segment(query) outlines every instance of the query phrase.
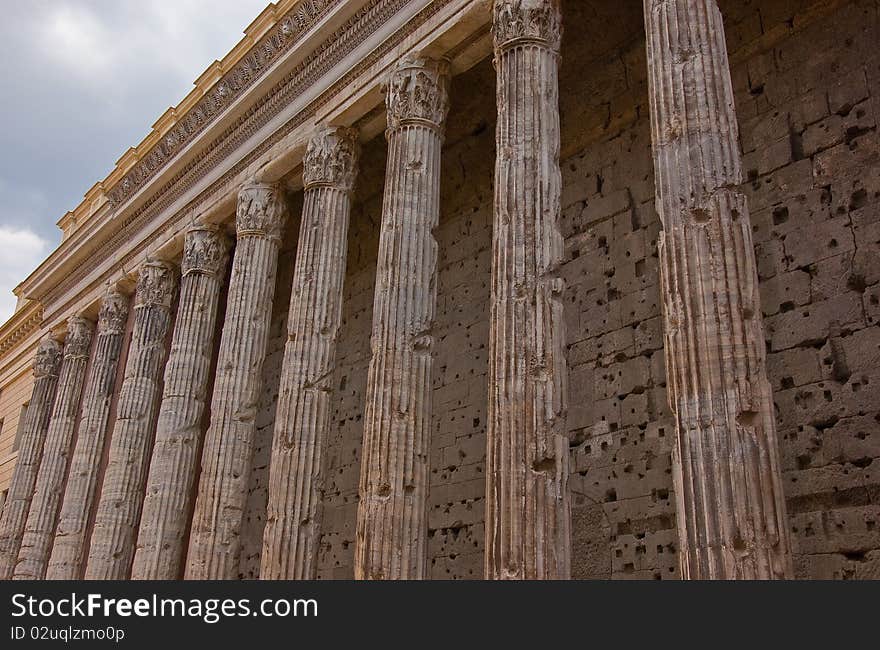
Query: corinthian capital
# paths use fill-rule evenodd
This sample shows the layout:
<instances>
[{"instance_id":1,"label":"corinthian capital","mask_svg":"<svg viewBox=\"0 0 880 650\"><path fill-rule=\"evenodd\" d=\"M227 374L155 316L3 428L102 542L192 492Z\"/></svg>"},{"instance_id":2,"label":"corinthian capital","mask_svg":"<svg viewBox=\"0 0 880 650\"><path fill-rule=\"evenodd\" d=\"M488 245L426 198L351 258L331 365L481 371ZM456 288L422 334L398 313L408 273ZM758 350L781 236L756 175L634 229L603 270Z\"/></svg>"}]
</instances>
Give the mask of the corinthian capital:
<instances>
[{"instance_id":1,"label":"corinthian capital","mask_svg":"<svg viewBox=\"0 0 880 650\"><path fill-rule=\"evenodd\" d=\"M62 356L62 346L53 336L47 335L39 344L34 362L34 374L37 379L48 376L53 376L58 375Z\"/></svg>"},{"instance_id":2,"label":"corinthian capital","mask_svg":"<svg viewBox=\"0 0 880 650\"><path fill-rule=\"evenodd\" d=\"M147 261L142 267L136 290L136 305L155 305L170 308L173 298L177 283L177 269L173 264L163 261Z\"/></svg>"},{"instance_id":3,"label":"corinthian capital","mask_svg":"<svg viewBox=\"0 0 880 650\"><path fill-rule=\"evenodd\" d=\"M64 349L64 356L68 358L83 358L88 357L94 326L92 322L80 316L73 316L68 321L68 326Z\"/></svg>"},{"instance_id":4,"label":"corinthian capital","mask_svg":"<svg viewBox=\"0 0 880 650\"><path fill-rule=\"evenodd\" d=\"M561 41L562 27L560 0L495 0L494 5L493 31L496 50L503 50L522 42L530 42L543 45L555 51L559 50Z\"/></svg>"},{"instance_id":5,"label":"corinthian capital","mask_svg":"<svg viewBox=\"0 0 880 650\"><path fill-rule=\"evenodd\" d=\"M243 186L239 193L236 220L237 233L238 237L247 236L260 236L280 240L283 232L286 209L280 189L277 185L252 182Z\"/></svg>"},{"instance_id":6,"label":"corinthian capital","mask_svg":"<svg viewBox=\"0 0 880 650\"><path fill-rule=\"evenodd\" d=\"M118 291L115 287L111 287L106 294L99 313L98 324L98 330L99 334L121 334L124 332L128 314L129 305L129 301L128 297Z\"/></svg>"},{"instance_id":7,"label":"corinthian capital","mask_svg":"<svg viewBox=\"0 0 880 650\"><path fill-rule=\"evenodd\" d=\"M303 178L306 189L320 185L331 186L347 191L352 191L357 171L359 149L357 141L357 132L353 129L341 127L321 127L310 140L303 164Z\"/></svg>"},{"instance_id":8,"label":"corinthian capital","mask_svg":"<svg viewBox=\"0 0 880 650\"><path fill-rule=\"evenodd\" d=\"M218 226L210 225L198 225L188 230L185 236L182 266L182 275L187 275L191 273L200 273L206 275L219 275L226 265L229 242L225 235Z\"/></svg>"},{"instance_id":9,"label":"corinthian capital","mask_svg":"<svg viewBox=\"0 0 880 650\"><path fill-rule=\"evenodd\" d=\"M388 87L387 94L388 126L393 129L409 123L423 123L439 128L443 126L449 110L449 67L447 62L421 58L410 57L403 60L392 74Z\"/></svg>"}]
</instances>

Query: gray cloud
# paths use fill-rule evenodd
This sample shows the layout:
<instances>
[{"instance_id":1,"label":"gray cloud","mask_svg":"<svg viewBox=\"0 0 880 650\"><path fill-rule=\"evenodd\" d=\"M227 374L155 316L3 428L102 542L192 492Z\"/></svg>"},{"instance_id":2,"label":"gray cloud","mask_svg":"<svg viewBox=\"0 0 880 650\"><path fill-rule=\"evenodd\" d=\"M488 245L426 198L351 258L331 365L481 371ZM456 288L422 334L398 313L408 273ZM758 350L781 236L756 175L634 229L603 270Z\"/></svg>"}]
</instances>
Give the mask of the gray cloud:
<instances>
[{"instance_id":1,"label":"gray cloud","mask_svg":"<svg viewBox=\"0 0 880 650\"><path fill-rule=\"evenodd\" d=\"M23 236L30 244L28 255L0 254L0 323L12 314L10 290L31 271L61 238L55 222L80 202L84 193L111 170L117 159L131 146L138 144L161 114L188 94L193 82L214 59L221 59L242 36L242 30L269 4L266 0L31 0L24 3L5 0L3 9L5 18L0 27L0 57L6 64L0 71L0 83L4 89L0 113L0 239ZM43 250L34 242L43 241Z\"/></svg>"}]
</instances>

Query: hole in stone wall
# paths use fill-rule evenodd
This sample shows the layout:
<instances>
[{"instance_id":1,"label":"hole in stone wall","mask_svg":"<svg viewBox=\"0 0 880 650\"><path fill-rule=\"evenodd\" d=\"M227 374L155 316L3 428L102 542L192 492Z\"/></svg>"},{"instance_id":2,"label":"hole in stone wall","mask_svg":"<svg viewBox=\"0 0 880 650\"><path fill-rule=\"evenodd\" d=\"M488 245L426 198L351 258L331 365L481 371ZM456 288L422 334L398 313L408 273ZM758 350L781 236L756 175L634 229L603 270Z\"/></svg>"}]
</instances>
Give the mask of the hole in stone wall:
<instances>
[{"instance_id":1,"label":"hole in stone wall","mask_svg":"<svg viewBox=\"0 0 880 650\"><path fill-rule=\"evenodd\" d=\"M699 208L695 208L692 212L692 216L694 223L703 224L708 223L711 219L711 215L709 211L705 209Z\"/></svg>"},{"instance_id":2,"label":"hole in stone wall","mask_svg":"<svg viewBox=\"0 0 880 650\"><path fill-rule=\"evenodd\" d=\"M788 221L789 215L789 211L787 207L783 206L773 209L772 216L773 224L778 226Z\"/></svg>"}]
</instances>

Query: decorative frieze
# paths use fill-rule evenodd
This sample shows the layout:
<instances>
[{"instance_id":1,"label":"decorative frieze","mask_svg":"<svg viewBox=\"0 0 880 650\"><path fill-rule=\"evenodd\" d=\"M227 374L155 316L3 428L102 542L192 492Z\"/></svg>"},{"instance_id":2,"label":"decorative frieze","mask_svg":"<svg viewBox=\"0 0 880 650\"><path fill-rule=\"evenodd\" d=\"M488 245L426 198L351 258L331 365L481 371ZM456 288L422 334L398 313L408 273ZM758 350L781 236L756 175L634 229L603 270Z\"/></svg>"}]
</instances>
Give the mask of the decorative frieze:
<instances>
[{"instance_id":1,"label":"decorative frieze","mask_svg":"<svg viewBox=\"0 0 880 650\"><path fill-rule=\"evenodd\" d=\"M314 579L317 574L317 560L320 539L324 473L323 462L331 410L332 378L335 362L336 339L341 318L352 188L357 171L358 144L356 132L343 128L323 128L311 139L304 163L305 194L288 320L288 334L280 382L270 472L268 505L260 575L262 579Z\"/></svg>"},{"instance_id":2,"label":"decorative frieze","mask_svg":"<svg viewBox=\"0 0 880 650\"><path fill-rule=\"evenodd\" d=\"M228 107L267 72L270 67L284 54L294 48L306 33L316 25L331 9L340 4L341 0L310 0L299 3L230 70L213 87L194 107L178 118L172 129L137 162L134 166L107 194L113 207L126 200L163 168L190 142L194 139Z\"/></svg>"},{"instance_id":3,"label":"decorative frieze","mask_svg":"<svg viewBox=\"0 0 880 650\"><path fill-rule=\"evenodd\" d=\"M192 162L184 167L124 219L98 233L91 248L95 256L114 254L128 242L137 240L139 244L118 260L117 265L101 274L99 281L106 281L116 272L140 256L154 244L163 230L145 230L145 226L172 207L203 178L218 167L284 109L292 104L378 30L413 0L371 0L365 6L342 25L308 56L213 141L201 148ZM192 213L200 210L234 182L236 178L334 98L355 79L372 69L404 40L446 8L453 0L433 0L397 31L394 37L384 42L270 136L232 166L219 178L186 203L164 221L167 227L179 227ZM88 272L84 266L61 278L40 294L39 299L64 304L64 297Z\"/></svg>"},{"instance_id":4,"label":"decorative frieze","mask_svg":"<svg viewBox=\"0 0 880 650\"><path fill-rule=\"evenodd\" d=\"M118 396L117 411L101 493L96 510L85 574L86 579L120 580L129 578L143 496L143 489L155 427L162 376L167 354L166 338L171 322L171 306L174 300L179 272L176 266L168 262L150 261L142 267L136 290L134 322L123 383Z\"/></svg>"},{"instance_id":5,"label":"decorative frieze","mask_svg":"<svg viewBox=\"0 0 880 650\"><path fill-rule=\"evenodd\" d=\"M659 215L664 225L659 239L669 402L676 419L674 475L682 576L691 579L775 579L792 577L793 571L771 391L766 372L765 347L755 255L747 201L743 192L737 121L722 15L715 0L645 0L650 105Z\"/></svg>"},{"instance_id":6,"label":"decorative frieze","mask_svg":"<svg viewBox=\"0 0 880 650\"><path fill-rule=\"evenodd\" d=\"M388 157L373 312L372 357L368 371L354 571L357 579L421 579L425 577L427 542L427 503L432 406L433 327L436 304L437 243L433 233L439 222L442 136L449 104L447 63L409 57L392 74L387 93L388 125Z\"/></svg>"},{"instance_id":7,"label":"decorative frieze","mask_svg":"<svg viewBox=\"0 0 880 650\"><path fill-rule=\"evenodd\" d=\"M570 575L570 508L568 488L569 454L566 424L567 400L567 372L562 294L565 286L559 271L564 258L564 243L559 224L561 214L560 131L558 83L558 51L561 20L559 0L496 0L494 18L498 118L490 324L487 454L486 571L487 579L567 579Z\"/></svg>"},{"instance_id":8,"label":"decorative frieze","mask_svg":"<svg viewBox=\"0 0 880 650\"><path fill-rule=\"evenodd\" d=\"M103 301L99 314L96 341L80 412L75 445L71 461L45 578L52 580L79 580L83 575L87 525L94 502L101 458L103 454L119 360L121 356L129 307L129 298L114 288L110 288Z\"/></svg>"},{"instance_id":9,"label":"decorative frieze","mask_svg":"<svg viewBox=\"0 0 880 650\"><path fill-rule=\"evenodd\" d=\"M246 502L256 418L273 304L280 242L287 212L283 191L276 185L250 183L239 192L236 220L238 242L235 250L211 407L211 423L205 437L199 488L192 525L185 575L187 579L234 579L239 577L240 536Z\"/></svg>"},{"instance_id":10,"label":"decorative frieze","mask_svg":"<svg viewBox=\"0 0 880 650\"><path fill-rule=\"evenodd\" d=\"M29 512L13 577L16 580L39 580L44 578L54 535L73 443L79 418L80 403L95 323L76 315L69 320L57 390Z\"/></svg>"},{"instance_id":11,"label":"decorative frieze","mask_svg":"<svg viewBox=\"0 0 880 650\"><path fill-rule=\"evenodd\" d=\"M185 236L179 304L168 362L165 371L163 393L146 487L131 579L168 580L181 578L187 540L186 536L194 499L194 491L210 384L218 308L228 255L229 241L217 226L200 226L189 230Z\"/></svg>"},{"instance_id":12,"label":"decorative frieze","mask_svg":"<svg viewBox=\"0 0 880 650\"><path fill-rule=\"evenodd\" d=\"M40 341L34 361L34 388L25 415L17 460L0 521L0 580L7 580L12 577L30 507L56 392L62 358L62 345L49 334Z\"/></svg>"}]
</instances>

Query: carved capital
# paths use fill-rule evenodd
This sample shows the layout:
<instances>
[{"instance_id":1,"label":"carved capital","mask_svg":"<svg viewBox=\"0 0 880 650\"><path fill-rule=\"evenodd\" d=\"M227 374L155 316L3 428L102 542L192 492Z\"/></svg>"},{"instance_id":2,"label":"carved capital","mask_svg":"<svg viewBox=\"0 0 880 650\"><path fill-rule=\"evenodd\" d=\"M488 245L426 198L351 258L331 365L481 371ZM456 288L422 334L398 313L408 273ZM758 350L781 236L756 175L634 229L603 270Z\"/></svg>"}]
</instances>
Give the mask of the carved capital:
<instances>
[{"instance_id":1,"label":"carved capital","mask_svg":"<svg viewBox=\"0 0 880 650\"><path fill-rule=\"evenodd\" d=\"M341 127L321 127L309 142L308 149L303 162L303 176L305 189L320 185L334 187L350 192L353 188L357 172L359 149L357 139L357 132L353 129Z\"/></svg>"},{"instance_id":2,"label":"carved capital","mask_svg":"<svg viewBox=\"0 0 880 650\"><path fill-rule=\"evenodd\" d=\"M228 239L218 226L210 225L199 225L188 230L185 236L182 266L182 275L186 276L191 273L200 273L206 275L219 275L226 266L229 243Z\"/></svg>"},{"instance_id":3,"label":"carved capital","mask_svg":"<svg viewBox=\"0 0 880 650\"><path fill-rule=\"evenodd\" d=\"M174 264L163 261L148 261L142 267L136 290L136 306L143 306L152 305L170 308L173 301L174 294L177 284L177 270Z\"/></svg>"},{"instance_id":4,"label":"carved capital","mask_svg":"<svg viewBox=\"0 0 880 650\"><path fill-rule=\"evenodd\" d=\"M263 237L280 240L282 236L286 214L286 208L283 197L279 187L273 184L249 183L240 190L238 197L236 224L238 237L249 236Z\"/></svg>"},{"instance_id":5,"label":"carved capital","mask_svg":"<svg viewBox=\"0 0 880 650\"><path fill-rule=\"evenodd\" d=\"M52 335L48 335L40 341L34 361L34 374L36 379L49 376L57 376L59 373L60 365L62 358L62 346Z\"/></svg>"},{"instance_id":6,"label":"carved capital","mask_svg":"<svg viewBox=\"0 0 880 650\"><path fill-rule=\"evenodd\" d=\"M80 316L73 316L68 321L68 326L64 349L64 356L67 358L88 358L94 328L94 324L90 321Z\"/></svg>"},{"instance_id":7,"label":"carved capital","mask_svg":"<svg viewBox=\"0 0 880 650\"><path fill-rule=\"evenodd\" d=\"M421 123L442 129L449 110L449 62L411 57L403 60L392 74L387 90L388 128L393 129L406 124Z\"/></svg>"},{"instance_id":8,"label":"carved capital","mask_svg":"<svg viewBox=\"0 0 880 650\"><path fill-rule=\"evenodd\" d=\"M502 51L519 43L530 42L545 46L555 51L561 47L562 25L560 0L494 0L493 32L496 50Z\"/></svg>"},{"instance_id":9,"label":"carved capital","mask_svg":"<svg viewBox=\"0 0 880 650\"><path fill-rule=\"evenodd\" d=\"M121 334L124 332L128 315L129 305L129 298L114 288L110 288L107 293L102 304L99 314L98 325L98 330L99 334Z\"/></svg>"}]
</instances>

